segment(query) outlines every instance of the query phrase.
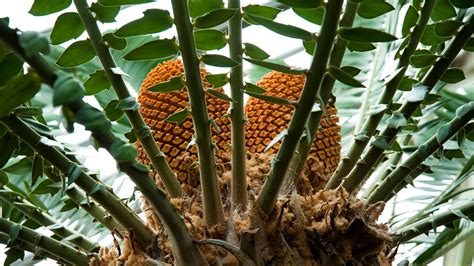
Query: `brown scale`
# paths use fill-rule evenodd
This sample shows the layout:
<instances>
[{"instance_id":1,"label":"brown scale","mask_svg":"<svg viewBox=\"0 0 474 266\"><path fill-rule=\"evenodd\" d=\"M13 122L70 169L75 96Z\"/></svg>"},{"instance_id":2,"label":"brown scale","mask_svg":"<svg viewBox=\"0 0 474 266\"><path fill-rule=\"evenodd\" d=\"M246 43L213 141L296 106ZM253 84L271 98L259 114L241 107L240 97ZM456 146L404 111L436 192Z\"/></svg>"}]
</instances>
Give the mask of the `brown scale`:
<instances>
[{"instance_id":1,"label":"brown scale","mask_svg":"<svg viewBox=\"0 0 474 266\"><path fill-rule=\"evenodd\" d=\"M302 178L298 179L297 189L300 193L306 194L311 192L311 187L316 191L323 188L329 177L335 170L340 158L340 127L338 124L339 119L336 108L328 106L325 111L320 123L320 129L316 132L313 144ZM252 153L263 153L268 144L281 132L286 128L291 118L293 111L293 106L273 104L251 97L245 107L245 112L248 119L246 126L246 142L247 150ZM266 90L266 95L276 96L292 100L298 100L304 84L305 77L302 75L293 75L272 71L264 76L257 84L257 85ZM281 143L277 143L266 153L271 154L276 154Z\"/></svg>"},{"instance_id":2,"label":"brown scale","mask_svg":"<svg viewBox=\"0 0 474 266\"><path fill-rule=\"evenodd\" d=\"M194 133L192 120L190 117L184 120L180 125L164 121L167 117L189 106L188 102L187 89L185 88L178 92L164 93L152 92L147 89L159 83L167 81L174 77L184 74L183 66L181 61L178 59L168 61L160 64L149 72L142 84L139 94L138 99L140 106L140 111L146 123L152 130L155 139L160 146L174 172L177 174L179 180L186 183L191 186L196 186L198 181L198 176L194 170L197 165L195 163L197 160L195 144L187 149ZM222 117L227 113L229 105L226 101L206 94L206 99L209 115L215 120L221 131L217 134L215 128L212 129L213 139L217 146L217 152L218 164L228 161L227 155L229 150L230 138L230 120ZM137 141L138 154L137 159L144 164L150 163L140 144ZM202 68L201 73L204 89L213 88L205 79L206 71ZM154 179L158 182L158 178Z\"/></svg>"}]
</instances>

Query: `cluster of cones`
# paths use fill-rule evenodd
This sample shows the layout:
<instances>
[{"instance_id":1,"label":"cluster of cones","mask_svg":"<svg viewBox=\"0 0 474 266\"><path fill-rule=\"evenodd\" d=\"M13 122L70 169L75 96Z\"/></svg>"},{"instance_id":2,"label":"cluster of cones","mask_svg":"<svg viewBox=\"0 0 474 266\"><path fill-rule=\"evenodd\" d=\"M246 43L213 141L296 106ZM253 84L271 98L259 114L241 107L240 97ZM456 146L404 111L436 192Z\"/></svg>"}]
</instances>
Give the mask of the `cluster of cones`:
<instances>
[{"instance_id":1,"label":"cluster of cones","mask_svg":"<svg viewBox=\"0 0 474 266\"><path fill-rule=\"evenodd\" d=\"M190 144L194 133L191 117L187 118L180 124L164 121L172 114L188 107L187 89L169 93L150 92L149 88L177 76L184 75L182 62L178 59L165 62L152 69L142 84L139 95L140 111L188 196L180 199L170 199L181 212L194 240L212 238L222 239L237 245L247 252L258 265L333 265L339 260L350 265L378 265L391 264L385 254L390 238L386 226L377 224L376 220L383 209L383 205L367 206L342 189L330 190L323 189L328 179L336 168L340 158L340 129L336 108L330 105L326 107L303 172L291 192L279 199L272 214L268 216L260 211L254 200L258 194L270 169L270 162L278 150L280 143L267 148L268 144L288 126L294 107L269 103L257 98L250 98L245 105L246 122L247 180L250 202L246 211L231 209L230 195L231 177L230 170L231 124L227 114L230 104L225 100L206 94L208 113L217 126L212 128L213 140L216 145L216 158L222 200L228 220L227 224L207 227L203 218L196 147ZM271 71L256 84L266 90L265 94L298 101L305 80L304 75L292 75ZM154 258L169 263L173 262L170 243L157 217L144 199L143 204L148 224L158 235L159 256ZM122 262L132 265L155 263L152 259L141 250L131 250L126 257L109 248L102 250L99 262L104 265ZM237 260L224 249L209 245L200 245L201 251L210 264L238 265ZM146 165L150 163L140 144L136 143L139 161ZM204 90L212 88L205 78L207 74L204 68L201 72ZM162 182L153 171L151 176L160 187Z\"/></svg>"}]
</instances>

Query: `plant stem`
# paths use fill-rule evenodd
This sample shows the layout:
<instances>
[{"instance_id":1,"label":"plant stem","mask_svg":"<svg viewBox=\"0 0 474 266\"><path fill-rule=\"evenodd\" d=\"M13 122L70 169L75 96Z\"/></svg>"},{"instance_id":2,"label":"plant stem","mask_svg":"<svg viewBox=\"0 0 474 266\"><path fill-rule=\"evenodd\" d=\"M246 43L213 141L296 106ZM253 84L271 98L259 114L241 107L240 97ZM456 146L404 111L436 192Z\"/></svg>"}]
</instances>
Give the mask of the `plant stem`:
<instances>
[{"instance_id":1,"label":"plant stem","mask_svg":"<svg viewBox=\"0 0 474 266\"><path fill-rule=\"evenodd\" d=\"M19 227L18 238L27 243L34 246L43 249L49 253L55 255L60 259L72 264L81 265L88 265L89 260L86 254L82 252L78 251L71 247L67 245L49 237L39 234L33 230L19 224L11 222L3 218L0 218L0 232L10 235L12 228Z\"/></svg>"},{"instance_id":2,"label":"plant stem","mask_svg":"<svg viewBox=\"0 0 474 266\"><path fill-rule=\"evenodd\" d=\"M462 219L451 210L449 210L442 213L433 215L420 220L401 230L393 233L393 242L398 244L407 242L408 240L412 239L437 227L451 223L460 219ZM474 201L470 201L455 209L460 212L464 215L470 217L474 216Z\"/></svg>"},{"instance_id":3,"label":"plant stem","mask_svg":"<svg viewBox=\"0 0 474 266\"><path fill-rule=\"evenodd\" d=\"M304 130L306 122L310 115L321 86L328 62L330 52L333 46L343 2L342 0L333 0L326 3L326 9L317 47L310 68L306 74L306 81L295 111L288 127L288 132L284 139L276 157L273 161L271 171L264 184L257 200L260 207L266 214L270 214L277 199L279 191L284 180L287 175L290 163L295 152Z\"/></svg>"},{"instance_id":4,"label":"plant stem","mask_svg":"<svg viewBox=\"0 0 474 266\"><path fill-rule=\"evenodd\" d=\"M204 214L205 219L208 226L219 224L224 222L224 214L220 195L215 162L214 145L212 141L210 124L200 72L199 60L197 56L193 33L193 27L190 21L187 0L172 0L172 7L174 15L174 22L176 27L179 43L179 49L181 53L186 77L186 82L191 109L198 155L200 174L200 181L202 193Z\"/></svg>"},{"instance_id":5,"label":"plant stem","mask_svg":"<svg viewBox=\"0 0 474 266\"><path fill-rule=\"evenodd\" d=\"M387 166L383 172L372 181L364 192L362 196L363 198L367 198L372 192L375 188L375 187L379 185L379 181L383 180L384 179L397 167L401 160L403 155L402 151L392 154L392 155L389 162L387 162ZM402 145L404 146L408 144L411 139L411 135L407 135L403 140Z\"/></svg>"},{"instance_id":6,"label":"plant stem","mask_svg":"<svg viewBox=\"0 0 474 266\"><path fill-rule=\"evenodd\" d=\"M6 245L10 244L9 247L19 249L35 254L36 257L47 258L54 260L60 263L68 263L68 262L54 255L43 250L40 251L42 252L38 252L33 245L27 242L19 240L18 239L10 243L10 236L7 234L0 232L0 243Z\"/></svg>"},{"instance_id":7,"label":"plant stem","mask_svg":"<svg viewBox=\"0 0 474 266\"><path fill-rule=\"evenodd\" d=\"M145 123L140 113L136 108L132 110L125 110L126 115L131 124L137 138L140 142L151 162L153 167L160 177L167 191L171 197L179 197L185 195L178 180L167 162L164 154L160 149L157 143L154 139L150 129ZM88 34L95 51L104 69L106 75L119 99L129 99L131 96L121 75L114 74L112 69L117 67L111 54L107 46L102 39L102 35L95 20L92 15L86 0L73 0L82 22Z\"/></svg>"},{"instance_id":8,"label":"plant stem","mask_svg":"<svg viewBox=\"0 0 474 266\"><path fill-rule=\"evenodd\" d=\"M439 128L437 133L426 142L419 147L405 162L394 170L374 191L367 200L368 204L374 203L382 200L387 202L395 192L395 195L399 189L403 188L406 183L405 178L416 168L433 153L467 124L474 116L474 101L458 108L456 115L448 124Z\"/></svg>"},{"instance_id":9,"label":"plant stem","mask_svg":"<svg viewBox=\"0 0 474 266\"><path fill-rule=\"evenodd\" d=\"M134 159L131 160L118 162L119 169L128 175L137 186L159 217L172 243L176 264L195 265L199 265L206 264L200 252L192 241L191 237L183 220L175 208L169 201L165 192L155 186L156 185L148 175L148 170L144 171ZM18 37L16 31L8 27L5 22L0 20L0 37L17 55L23 59L41 76L45 83L52 87L57 77L55 70L50 63L37 53L30 57L26 56L24 51L19 44ZM109 130L91 129L92 135L102 147L112 154L111 149L112 144L122 142ZM81 100L78 100L66 106L75 114L83 108L90 108L101 115L99 118L110 126L110 123L101 112ZM137 236L141 239L144 247L148 246L154 238L149 228L145 228L139 219L136 223L140 222L139 228L139 232L136 231ZM134 221L138 218L131 212L123 215L131 215ZM115 217L121 222L130 223L135 223L132 221L122 221ZM109 210L106 205L103 205L105 209ZM124 226L128 229L134 227ZM58 76L63 72L58 72Z\"/></svg>"},{"instance_id":10,"label":"plant stem","mask_svg":"<svg viewBox=\"0 0 474 266\"><path fill-rule=\"evenodd\" d=\"M325 112L324 108L327 104L331 95L332 89L336 80L329 75L325 75L319 94L322 102L322 110L318 112L311 112L307 126L309 130L310 134L303 137L299 142L297 151L293 157L289 168L294 170L290 174L286 183L283 187L288 189L294 184L301 174L305 166L306 160L309 155L314 138L315 135L319 127L320 121ZM337 37L329 59L329 65L340 68L348 42L340 37ZM346 6L344 13L339 24L339 27L351 27L353 23L358 9L359 3L349 1ZM285 194L289 193L291 191L286 191Z\"/></svg>"},{"instance_id":11,"label":"plant stem","mask_svg":"<svg viewBox=\"0 0 474 266\"><path fill-rule=\"evenodd\" d=\"M153 234L133 212L116 197L106 189L104 185L96 181L82 170L80 175L75 181L76 184L101 205L128 230L133 229L136 234L138 242L145 248L153 241ZM46 144L42 141L41 136L17 117L12 115L10 116L1 118L0 121L10 130L45 159L65 175L69 176L69 170L73 167L77 167L77 164L73 162L66 157L54 147ZM92 194L92 190L100 185L104 189L97 189Z\"/></svg>"},{"instance_id":12,"label":"plant stem","mask_svg":"<svg viewBox=\"0 0 474 266\"><path fill-rule=\"evenodd\" d=\"M95 219L111 231L126 231L126 229L112 217L101 207L92 201L88 203L85 195L74 186L70 186L70 187L66 189L65 193L77 206L82 208L88 213ZM55 183L61 182L61 178L58 174L54 172L54 166L45 167L44 171L47 177Z\"/></svg>"},{"instance_id":13,"label":"plant stem","mask_svg":"<svg viewBox=\"0 0 474 266\"><path fill-rule=\"evenodd\" d=\"M0 198L4 201L10 203L13 207L33 220L42 226L47 227L55 225L59 225L62 223L55 219L46 212L42 210L31 204L26 203L21 199L20 194L13 192L4 190L0 190ZM89 252L97 252L100 248L97 243L94 243L85 236L79 233L69 229L61 225L60 228L56 226L50 229L54 234L61 238L70 238L69 242Z\"/></svg>"},{"instance_id":14,"label":"plant stem","mask_svg":"<svg viewBox=\"0 0 474 266\"><path fill-rule=\"evenodd\" d=\"M247 207L247 193L246 170L245 132L244 124L246 120L244 112L243 79L243 73L242 56L243 52L242 45L242 18L240 10L240 0L228 0L228 7L239 9L229 21L229 38L228 42L229 44L230 58L239 63L239 65L231 68L229 81L231 89L231 97L236 102L231 102L230 116L231 120L232 132L232 183L231 187L232 199L232 209L239 207L244 211Z\"/></svg>"},{"instance_id":15,"label":"plant stem","mask_svg":"<svg viewBox=\"0 0 474 266\"><path fill-rule=\"evenodd\" d=\"M396 69L401 69L397 75L386 84L386 86L377 102L377 105L390 105L394 95L399 87L409 64L409 59L416 49L426 27L435 4L436 0L427 0L424 4L421 13L416 25L411 33L409 42L400 58ZM372 137L375 133L377 128L385 113L383 110L382 112L374 113L368 118L357 135L363 134L367 137L361 138L354 138L354 142L349 151L338 166L334 174L331 178L326 187L332 189L336 188L351 171ZM354 178L347 178L343 184L347 191L351 192L354 189L361 183L364 177L355 176Z\"/></svg>"},{"instance_id":16,"label":"plant stem","mask_svg":"<svg viewBox=\"0 0 474 266\"><path fill-rule=\"evenodd\" d=\"M474 31L474 16L471 16L468 22L464 25L451 43L447 48L444 53L430 70L421 83L423 85L427 87L427 95L429 93L446 71L449 66L468 40ZM377 166L385 150L372 144L364 156L359 160L346 179L349 180L350 187L357 187L353 185L363 181L372 168ZM405 102L398 111L400 113L407 119L411 117L411 116L421 104L422 100L414 102ZM397 128L386 126L382 133L378 136L383 139L389 144L393 144L392 143L402 128L400 127Z\"/></svg>"}]
</instances>

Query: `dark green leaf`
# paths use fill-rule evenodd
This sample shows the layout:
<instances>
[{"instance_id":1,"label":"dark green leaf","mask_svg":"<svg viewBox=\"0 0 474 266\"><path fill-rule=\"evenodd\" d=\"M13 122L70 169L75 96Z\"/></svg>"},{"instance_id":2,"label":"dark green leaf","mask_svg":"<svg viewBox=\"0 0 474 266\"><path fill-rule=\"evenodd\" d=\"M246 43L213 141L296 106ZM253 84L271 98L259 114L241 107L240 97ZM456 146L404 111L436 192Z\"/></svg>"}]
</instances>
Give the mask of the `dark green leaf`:
<instances>
[{"instance_id":1,"label":"dark green leaf","mask_svg":"<svg viewBox=\"0 0 474 266\"><path fill-rule=\"evenodd\" d=\"M277 15L281 12L281 9L276 8L267 6L257 5L250 5L243 7L243 11L248 14L251 14L266 18L270 20L271 20L275 19ZM253 21L249 18L247 16L246 20L251 24L258 24L257 22Z\"/></svg>"},{"instance_id":2,"label":"dark green leaf","mask_svg":"<svg viewBox=\"0 0 474 266\"><path fill-rule=\"evenodd\" d=\"M176 112L165 119L166 122L177 123L179 126L191 113L188 108L183 109L183 110Z\"/></svg>"},{"instance_id":3,"label":"dark green leaf","mask_svg":"<svg viewBox=\"0 0 474 266\"><path fill-rule=\"evenodd\" d=\"M29 117L42 115L42 110L41 108L29 107L23 106L19 106L13 109L13 114L24 117Z\"/></svg>"},{"instance_id":4,"label":"dark green leaf","mask_svg":"<svg viewBox=\"0 0 474 266\"><path fill-rule=\"evenodd\" d=\"M123 50L126 47L127 43L125 38L120 38L111 33L108 33L103 36L103 40L106 44L109 47L113 49L119 50Z\"/></svg>"},{"instance_id":5,"label":"dark green leaf","mask_svg":"<svg viewBox=\"0 0 474 266\"><path fill-rule=\"evenodd\" d=\"M124 112L117 108L116 107L118 103L118 100L111 100L104 109L105 112L107 117L108 118L112 121L115 121L120 119L124 114Z\"/></svg>"},{"instance_id":6,"label":"dark green leaf","mask_svg":"<svg viewBox=\"0 0 474 266\"><path fill-rule=\"evenodd\" d=\"M422 68L430 66L435 62L438 57L438 56L431 54L424 54L420 55L414 55L410 57L410 64L415 67L418 68Z\"/></svg>"},{"instance_id":7,"label":"dark green leaf","mask_svg":"<svg viewBox=\"0 0 474 266\"><path fill-rule=\"evenodd\" d=\"M321 0L278 0L276 1L292 7L299 8L314 8L319 7L325 3Z\"/></svg>"},{"instance_id":8,"label":"dark green leaf","mask_svg":"<svg viewBox=\"0 0 474 266\"><path fill-rule=\"evenodd\" d=\"M253 91L244 90L244 92L250 96L260 99L264 101L276 104L285 105L294 105L294 102L291 101L286 99L274 96L267 95L259 93L251 92Z\"/></svg>"},{"instance_id":9,"label":"dark green leaf","mask_svg":"<svg viewBox=\"0 0 474 266\"><path fill-rule=\"evenodd\" d=\"M323 7L320 7L316 8L309 9L297 8L293 8L293 11L299 16L308 21L317 25L322 25L323 18L325 9Z\"/></svg>"},{"instance_id":10,"label":"dark green leaf","mask_svg":"<svg viewBox=\"0 0 474 266\"><path fill-rule=\"evenodd\" d=\"M268 58L269 56L270 55L257 46L253 44L249 43L244 43L244 47L243 52L248 56L251 58L260 60L264 60Z\"/></svg>"},{"instance_id":11,"label":"dark green leaf","mask_svg":"<svg viewBox=\"0 0 474 266\"><path fill-rule=\"evenodd\" d=\"M359 27L353 28L341 28L339 31L340 36L345 39L349 41L360 42L388 42L393 41L398 39L395 36L375 29Z\"/></svg>"},{"instance_id":12,"label":"dark green leaf","mask_svg":"<svg viewBox=\"0 0 474 266\"><path fill-rule=\"evenodd\" d=\"M29 12L31 14L35 16L42 16L51 14L62 10L70 6L72 0L34 0L34 2Z\"/></svg>"},{"instance_id":13,"label":"dark green leaf","mask_svg":"<svg viewBox=\"0 0 474 266\"><path fill-rule=\"evenodd\" d=\"M316 40L308 41L303 40L303 47L304 47L306 52L310 55L314 55L315 49L316 51Z\"/></svg>"},{"instance_id":14,"label":"dark green leaf","mask_svg":"<svg viewBox=\"0 0 474 266\"><path fill-rule=\"evenodd\" d=\"M65 104L69 104L82 99L84 94L84 90L82 84L76 79L72 76L68 74L63 74L58 76L53 85L54 94L53 97L53 106L57 106Z\"/></svg>"},{"instance_id":15,"label":"dark green leaf","mask_svg":"<svg viewBox=\"0 0 474 266\"><path fill-rule=\"evenodd\" d=\"M0 62L1 62L5 59L6 55L10 53L9 49L4 42L0 42Z\"/></svg>"},{"instance_id":16,"label":"dark green leaf","mask_svg":"<svg viewBox=\"0 0 474 266\"><path fill-rule=\"evenodd\" d=\"M36 186L32 188L32 193L41 195L42 194L47 194L54 195L58 190L57 186L50 181L50 179L45 179L38 183L38 181L36 185Z\"/></svg>"},{"instance_id":17,"label":"dark green leaf","mask_svg":"<svg viewBox=\"0 0 474 266\"><path fill-rule=\"evenodd\" d=\"M9 183L8 176L1 168L0 170L0 187L6 186Z\"/></svg>"},{"instance_id":18,"label":"dark green leaf","mask_svg":"<svg viewBox=\"0 0 474 266\"><path fill-rule=\"evenodd\" d=\"M208 89L207 92L211 95L217 98L219 98L230 102L234 102L235 103L236 101L224 93L222 92L220 92L214 89Z\"/></svg>"},{"instance_id":19,"label":"dark green leaf","mask_svg":"<svg viewBox=\"0 0 474 266\"><path fill-rule=\"evenodd\" d=\"M354 87L365 87L364 85L360 83L357 79L354 78L349 74L340 69L333 66L330 66L328 70L330 75L335 79L347 85Z\"/></svg>"},{"instance_id":20,"label":"dark green leaf","mask_svg":"<svg viewBox=\"0 0 474 266\"><path fill-rule=\"evenodd\" d=\"M423 99L422 104L427 105L428 105L438 102L441 98L441 96L436 94L429 94Z\"/></svg>"},{"instance_id":21,"label":"dark green leaf","mask_svg":"<svg viewBox=\"0 0 474 266\"><path fill-rule=\"evenodd\" d=\"M410 78L406 76L404 77L403 77L399 87L399 90L404 91L410 91L412 88L414 84L418 82L416 79L414 79Z\"/></svg>"},{"instance_id":22,"label":"dark green leaf","mask_svg":"<svg viewBox=\"0 0 474 266\"><path fill-rule=\"evenodd\" d=\"M6 257L4 263L4 265L10 265L19 260L23 261L25 253L25 251L20 248L14 247L10 247L5 253Z\"/></svg>"},{"instance_id":23,"label":"dark green leaf","mask_svg":"<svg viewBox=\"0 0 474 266\"><path fill-rule=\"evenodd\" d=\"M95 18L99 21L103 23L109 23L116 22L115 18L118 14L120 10L120 6L116 6L108 7L110 6L105 6L97 2L93 2L91 5L90 9L94 14L95 12Z\"/></svg>"},{"instance_id":24,"label":"dark green leaf","mask_svg":"<svg viewBox=\"0 0 474 266\"><path fill-rule=\"evenodd\" d=\"M173 24L173 20L167 10L155 9L150 9L143 12L144 16L125 25L118 29L114 34L119 37L126 37L147 34L155 33L163 31L170 28Z\"/></svg>"},{"instance_id":25,"label":"dark green leaf","mask_svg":"<svg viewBox=\"0 0 474 266\"><path fill-rule=\"evenodd\" d=\"M302 69L288 66L270 62L266 61L249 58L242 58L245 60L256 65L260 66L288 74L304 74L306 70Z\"/></svg>"},{"instance_id":26,"label":"dark green leaf","mask_svg":"<svg viewBox=\"0 0 474 266\"><path fill-rule=\"evenodd\" d=\"M462 8L467 8L472 7L474 6L474 2L473 1L465 0L450 0L450 1L455 7Z\"/></svg>"},{"instance_id":27,"label":"dark green leaf","mask_svg":"<svg viewBox=\"0 0 474 266\"><path fill-rule=\"evenodd\" d=\"M405 16L402 27L402 35L403 37L407 36L410 32L411 28L415 26L418 19L419 15L417 11L413 5L410 5L407 10L407 12Z\"/></svg>"},{"instance_id":28,"label":"dark green leaf","mask_svg":"<svg viewBox=\"0 0 474 266\"><path fill-rule=\"evenodd\" d=\"M18 147L18 138L10 133L5 133L0 139L0 147L2 147L2 152L0 152L0 168L3 168Z\"/></svg>"},{"instance_id":29,"label":"dark green leaf","mask_svg":"<svg viewBox=\"0 0 474 266\"><path fill-rule=\"evenodd\" d=\"M350 75L354 77L358 75L360 73L361 69L351 66L344 66L340 68L341 70Z\"/></svg>"},{"instance_id":30,"label":"dark green leaf","mask_svg":"<svg viewBox=\"0 0 474 266\"><path fill-rule=\"evenodd\" d=\"M196 18L193 24L195 28L209 28L220 25L228 20L236 13L237 9L233 9L222 8L218 9L215 9L203 15Z\"/></svg>"},{"instance_id":31,"label":"dark green leaf","mask_svg":"<svg viewBox=\"0 0 474 266\"><path fill-rule=\"evenodd\" d=\"M357 13L360 16L367 19L371 19L382 15L395 9L394 8L391 4L381 0L374 1L376 0L372 0L370 1L363 1L359 6Z\"/></svg>"},{"instance_id":32,"label":"dark green leaf","mask_svg":"<svg viewBox=\"0 0 474 266\"><path fill-rule=\"evenodd\" d=\"M210 83L211 83L214 88L218 88L223 86L228 83L228 80L227 73L223 73L225 74L209 74L205 76L206 80Z\"/></svg>"},{"instance_id":33,"label":"dark green leaf","mask_svg":"<svg viewBox=\"0 0 474 266\"><path fill-rule=\"evenodd\" d=\"M18 74L23 70L23 61L19 58L13 53L9 53L11 54L6 55L3 61L0 62L0 87L5 85L9 80Z\"/></svg>"},{"instance_id":34,"label":"dark green leaf","mask_svg":"<svg viewBox=\"0 0 474 266\"><path fill-rule=\"evenodd\" d=\"M48 38L45 37L36 32L22 32L20 36L19 37L19 41L20 45L23 49L27 57L30 57L36 54L41 53L46 54L50 52L49 42Z\"/></svg>"},{"instance_id":35,"label":"dark green leaf","mask_svg":"<svg viewBox=\"0 0 474 266\"><path fill-rule=\"evenodd\" d=\"M81 175L82 171L80 167L76 164L71 164L68 170L67 187L70 187L77 179Z\"/></svg>"},{"instance_id":36,"label":"dark green leaf","mask_svg":"<svg viewBox=\"0 0 474 266\"><path fill-rule=\"evenodd\" d=\"M431 14L431 18L435 21L437 21L451 18L457 16L456 11L455 9L448 0L437 0L434 8L432 13Z\"/></svg>"},{"instance_id":37,"label":"dark green leaf","mask_svg":"<svg viewBox=\"0 0 474 266\"><path fill-rule=\"evenodd\" d=\"M429 46L440 44L450 39L448 38L450 37L441 37L436 34L435 29L435 24L430 24L432 25L427 25L423 33L422 37L420 41L423 44Z\"/></svg>"},{"instance_id":38,"label":"dark green leaf","mask_svg":"<svg viewBox=\"0 0 474 266\"><path fill-rule=\"evenodd\" d=\"M31 158L25 157L19 161L7 167L3 168L4 171L11 174L20 175L27 175L30 173L31 169L31 165L32 163Z\"/></svg>"},{"instance_id":39,"label":"dark green leaf","mask_svg":"<svg viewBox=\"0 0 474 266\"><path fill-rule=\"evenodd\" d=\"M456 34L458 30L458 29L463 23L459 21L455 20L446 20L448 21L444 21L436 23L434 29L436 34L441 37L448 37Z\"/></svg>"},{"instance_id":40,"label":"dark green leaf","mask_svg":"<svg viewBox=\"0 0 474 266\"><path fill-rule=\"evenodd\" d=\"M220 49L224 47L227 43L227 39L225 33L221 31L213 29L207 29L205 30L196 30L194 33L196 48L200 50L211 50Z\"/></svg>"},{"instance_id":41,"label":"dark green leaf","mask_svg":"<svg viewBox=\"0 0 474 266\"><path fill-rule=\"evenodd\" d=\"M465 79L466 78L462 69L456 68L449 68L444 74L441 78L441 81L448 83L457 83Z\"/></svg>"},{"instance_id":42,"label":"dark green leaf","mask_svg":"<svg viewBox=\"0 0 474 266\"><path fill-rule=\"evenodd\" d=\"M403 127L407 125L407 121L405 117L401 113L397 112L394 112L391 117L386 120L386 124L391 128L399 128Z\"/></svg>"},{"instance_id":43,"label":"dark green leaf","mask_svg":"<svg viewBox=\"0 0 474 266\"><path fill-rule=\"evenodd\" d=\"M415 85L411 91L406 95L405 100L409 102L421 102L425 97L428 93L428 87L424 85Z\"/></svg>"},{"instance_id":44,"label":"dark green leaf","mask_svg":"<svg viewBox=\"0 0 474 266\"><path fill-rule=\"evenodd\" d=\"M89 79L84 83L85 90L85 94L88 95L93 95L98 93L106 89L109 89L111 85L110 82L105 74L105 70L97 70L97 71L90 75Z\"/></svg>"},{"instance_id":45,"label":"dark green leaf","mask_svg":"<svg viewBox=\"0 0 474 266\"><path fill-rule=\"evenodd\" d=\"M225 7L222 1L223 0L188 0L188 1L190 16L194 18L200 16L204 15L212 10Z\"/></svg>"},{"instance_id":46,"label":"dark green leaf","mask_svg":"<svg viewBox=\"0 0 474 266\"><path fill-rule=\"evenodd\" d=\"M32 98L35 94L39 91L41 83L40 79L37 74L33 72L30 72L25 75L15 77L8 82L5 86L0 88L0 116L8 115L11 110L16 107Z\"/></svg>"},{"instance_id":47,"label":"dark green leaf","mask_svg":"<svg viewBox=\"0 0 474 266\"><path fill-rule=\"evenodd\" d=\"M402 152L402 150L400 144L399 145L398 141L394 140L392 144L391 145L390 150L397 152Z\"/></svg>"},{"instance_id":48,"label":"dark green leaf","mask_svg":"<svg viewBox=\"0 0 474 266\"><path fill-rule=\"evenodd\" d=\"M105 117L103 113L89 105L86 105L79 110L76 114L75 118L76 122L83 125L88 130L102 132L106 132L110 130L111 125L109 121Z\"/></svg>"},{"instance_id":49,"label":"dark green leaf","mask_svg":"<svg viewBox=\"0 0 474 266\"><path fill-rule=\"evenodd\" d=\"M219 67L234 67L239 65L239 63L228 57L222 55L214 54L206 54L201 56L201 60L204 64Z\"/></svg>"},{"instance_id":50,"label":"dark green leaf","mask_svg":"<svg viewBox=\"0 0 474 266\"><path fill-rule=\"evenodd\" d=\"M60 66L65 67L74 67L85 63L93 59L96 55L92 45L89 39L83 40L75 42L68 47L59 58L56 63Z\"/></svg>"},{"instance_id":51,"label":"dark green leaf","mask_svg":"<svg viewBox=\"0 0 474 266\"><path fill-rule=\"evenodd\" d=\"M123 162L134 161L135 158L137 154L137 151L132 145L124 143L123 141L116 141L111 145L110 150L112 156L119 162Z\"/></svg>"},{"instance_id":52,"label":"dark green leaf","mask_svg":"<svg viewBox=\"0 0 474 266\"><path fill-rule=\"evenodd\" d=\"M76 203L70 199L68 199L64 201L64 205L60 210L60 212L65 212L74 208L77 208L78 207Z\"/></svg>"},{"instance_id":53,"label":"dark green leaf","mask_svg":"<svg viewBox=\"0 0 474 266\"><path fill-rule=\"evenodd\" d=\"M178 47L174 38L172 39L165 39L157 40L146 43L139 47L131 51L124 56L124 59L129 60L145 60L150 59L163 58L168 57L174 55L178 52Z\"/></svg>"},{"instance_id":54,"label":"dark green leaf","mask_svg":"<svg viewBox=\"0 0 474 266\"><path fill-rule=\"evenodd\" d=\"M50 36L52 44L60 44L70 40L79 37L83 33L85 29L82 23L78 14L74 12L68 12L60 15L56 20Z\"/></svg>"},{"instance_id":55,"label":"dark green leaf","mask_svg":"<svg viewBox=\"0 0 474 266\"><path fill-rule=\"evenodd\" d=\"M464 45L463 49L467 51L474 52L474 38L470 38L466 44Z\"/></svg>"},{"instance_id":56,"label":"dark green leaf","mask_svg":"<svg viewBox=\"0 0 474 266\"><path fill-rule=\"evenodd\" d=\"M347 48L351 51L364 52L372 50L376 48L372 43L358 42L352 42L352 41L348 43Z\"/></svg>"},{"instance_id":57,"label":"dark green leaf","mask_svg":"<svg viewBox=\"0 0 474 266\"><path fill-rule=\"evenodd\" d=\"M136 111L139 109L139 105L138 104L133 96L128 96L128 97L120 99L118 104L117 104L116 108L122 111Z\"/></svg>"},{"instance_id":58,"label":"dark green leaf","mask_svg":"<svg viewBox=\"0 0 474 266\"><path fill-rule=\"evenodd\" d=\"M263 26L279 34L283 35L287 37L300 39L305 40L312 40L314 36L311 32L305 30L291 25L286 24L282 24L266 18L248 13L244 13L244 18L249 18L254 21Z\"/></svg>"},{"instance_id":59,"label":"dark green leaf","mask_svg":"<svg viewBox=\"0 0 474 266\"><path fill-rule=\"evenodd\" d=\"M165 93L177 91L179 91L184 88L185 84L185 82L182 77L183 76L176 76L178 77L174 77L169 80L155 85L147 89L150 91Z\"/></svg>"},{"instance_id":60,"label":"dark green leaf","mask_svg":"<svg viewBox=\"0 0 474 266\"><path fill-rule=\"evenodd\" d=\"M32 172L31 179L32 179L31 183L31 187L33 187L38 179L38 178L43 176L44 165L42 157L37 154L35 154L33 159L32 168Z\"/></svg>"},{"instance_id":61,"label":"dark green leaf","mask_svg":"<svg viewBox=\"0 0 474 266\"><path fill-rule=\"evenodd\" d=\"M99 0L98 2L103 5L105 6L109 6L126 5L132 5L137 4L150 3L156 1L154 0Z\"/></svg>"},{"instance_id":62,"label":"dark green leaf","mask_svg":"<svg viewBox=\"0 0 474 266\"><path fill-rule=\"evenodd\" d=\"M256 94L263 94L267 91L266 90L258 86L251 83L245 83L245 87L244 85L246 91L249 92Z\"/></svg>"}]
</instances>

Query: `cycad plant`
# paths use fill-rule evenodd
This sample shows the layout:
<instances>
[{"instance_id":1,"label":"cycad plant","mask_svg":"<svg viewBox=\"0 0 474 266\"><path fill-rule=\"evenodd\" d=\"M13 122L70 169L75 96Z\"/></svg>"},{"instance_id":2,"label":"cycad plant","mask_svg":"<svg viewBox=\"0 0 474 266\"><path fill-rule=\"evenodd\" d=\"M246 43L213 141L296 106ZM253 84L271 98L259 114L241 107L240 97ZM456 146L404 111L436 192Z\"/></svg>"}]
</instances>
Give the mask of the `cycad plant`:
<instances>
[{"instance_id":1,"label":"cycad plant","mask_svg":"<svg viewBox=\"0 0 474 266\"><path fill-rule=\"evenodd\" d=\"M8 247L6 265L25 257L25 251L32 253L34 260L48 258L63 264L98 265L207 265L389 265L395 260L424 265L473 237L474 202L472 198L474 90L469 81L469 52L474 51L474 2L463 0L359 0L283 0L265 3L242 3L238 0L176 0L168 1L138 0L34 0L29 13L38 17L61 12L50 32L30 32L12 27L8 17L0 19L0 200L1 204L0 241ZM106 150L116 162L117 174L96 173L86 168L81 152L91 146ZM137 4L144 4L143 16L111 30L100 29ZM260 44L242 41L258 39L247 32L256 28L274 35ZM130 196L120 198L118 180L135 186ZM298 49L290 49L280 42L289 38L301 41ZM271 55L258 46L280 46L281 55ZM309 61L309 65L284 62L296 55ZM407 202L419 204L406 211L396 207ZM70 140L84 136L84 129L92 136L80 143ZM387 205L386 218L378 220ZM215 74L204 68L221 69ZM465 261L473 254L465 250Z\"/></svg>"}]
</instances>

